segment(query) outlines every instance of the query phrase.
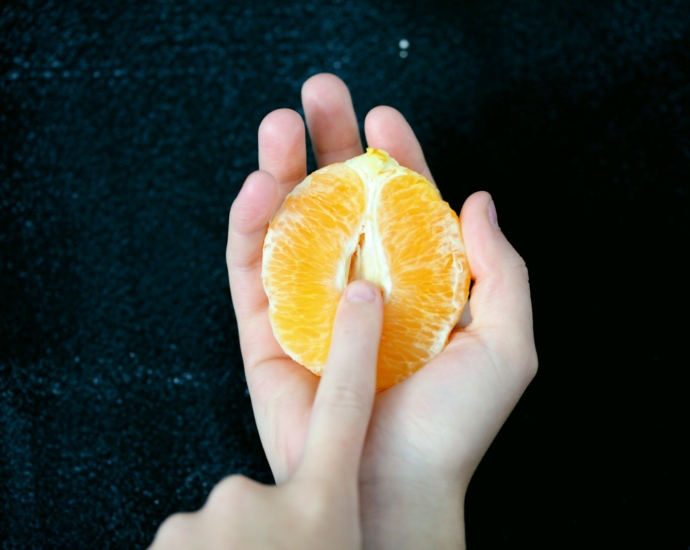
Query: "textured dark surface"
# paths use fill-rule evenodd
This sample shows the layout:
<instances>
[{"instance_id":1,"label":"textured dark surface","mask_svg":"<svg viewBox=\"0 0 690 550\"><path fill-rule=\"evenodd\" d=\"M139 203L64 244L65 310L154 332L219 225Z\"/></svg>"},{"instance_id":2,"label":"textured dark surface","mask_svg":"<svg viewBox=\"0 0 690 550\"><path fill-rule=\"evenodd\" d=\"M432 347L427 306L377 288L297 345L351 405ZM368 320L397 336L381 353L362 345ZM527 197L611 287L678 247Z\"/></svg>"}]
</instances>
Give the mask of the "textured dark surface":
<instances>
[{"instance_id":1,"label":"textured dark surface","mask_svg":"<svg viewBox=\"0 0 690 550\"><path fill-rule=\"evenodd\" d=\"M376 104L391 104L403 112L416 130L444 195L457 210L470 192L484 188L494 194L502 227L531 267L540 373L478 469L467 499L467 529L470 548L690 547L688 463L688 391L681 381L687 369L687 263L690 222L690 11L685 0L584 2L451 1L399 2L226 2L221 1L75 2L27 1L0 2L0 414L2 428L0 526L2 548L139 548L147 546L160 522L173 511L198 509L217 480L236 471L269 482L271 478L257 435L244 380L224 262L227 213L245 175L256 167L256 130L262 117L275 107L299 108L299 88L307 77L323 70L337 73L350 85L360 119ZM408 57L401 57L400 39L409 40Z\"/></svg>"}]
</instances>

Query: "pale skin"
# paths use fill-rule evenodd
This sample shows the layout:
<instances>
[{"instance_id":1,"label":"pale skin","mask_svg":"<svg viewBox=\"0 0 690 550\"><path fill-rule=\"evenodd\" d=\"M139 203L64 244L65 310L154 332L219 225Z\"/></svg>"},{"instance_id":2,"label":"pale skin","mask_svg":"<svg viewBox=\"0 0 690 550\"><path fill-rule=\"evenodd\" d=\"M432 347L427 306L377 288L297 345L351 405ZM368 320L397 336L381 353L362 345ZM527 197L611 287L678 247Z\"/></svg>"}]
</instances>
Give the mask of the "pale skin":
<instances>
[{"instance_id":1,"label":"pale skin","mask_svg":"<svg viewBox=\"0 0 690 550\"><path fill-rule=\"evenodd\" d=\"M269 323L266 298L261 281L262 243L270 218L293 187L306 177L305 126L298 113L284 108L266 115L259 128L259 170L249 176L231 208L227 256L229 275L247 381L261 439L277 486L264 486L239 475L219 482L201 511L170 516L160 527L152 549L190 548L392 548L465 548L464 498L472 473L537 370L528 277L524 262L498 227L495 207L489 194L481 191L468 197L460 213L461 225L473 281L469 324L456 326L444 351L410 378L389 389L374 395L375 361L382 320L382 300L379 292L372 292L373 299L347 300L348 290L375 290L366 282L353 282L340 302L329 357L322 380L291 360L276 342ZM321 74L308 79L301 91L307 125L319 167L347 160L363 152L353 104L346 85L334 75ZM399 162L434 181L414 133L398 110L381 106L369 112L364 123L367 145L385 150Z\"/></svg>"}]
</instances>

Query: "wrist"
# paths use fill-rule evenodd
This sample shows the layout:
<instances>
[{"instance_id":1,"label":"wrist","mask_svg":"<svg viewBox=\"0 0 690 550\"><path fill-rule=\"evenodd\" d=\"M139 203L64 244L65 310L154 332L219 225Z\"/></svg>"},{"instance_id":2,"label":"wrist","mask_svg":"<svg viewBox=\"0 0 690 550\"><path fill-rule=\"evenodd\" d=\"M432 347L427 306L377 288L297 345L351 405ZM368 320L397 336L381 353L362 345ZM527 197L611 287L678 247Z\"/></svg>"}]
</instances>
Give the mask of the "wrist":
<instances>
[{"instance_id":1,"label":"wrist","mask_svg":"<svg viewBox=\"0 0 690 550\"><path fill-rule=\"evenodd\" d=\"M426 548L445 549L465 549L464 508L465 485L450 479L425 479L391 478L360 481L360 510L364 548L377 550L390 548L397 550Z\"/></svg>"}]
</instances>

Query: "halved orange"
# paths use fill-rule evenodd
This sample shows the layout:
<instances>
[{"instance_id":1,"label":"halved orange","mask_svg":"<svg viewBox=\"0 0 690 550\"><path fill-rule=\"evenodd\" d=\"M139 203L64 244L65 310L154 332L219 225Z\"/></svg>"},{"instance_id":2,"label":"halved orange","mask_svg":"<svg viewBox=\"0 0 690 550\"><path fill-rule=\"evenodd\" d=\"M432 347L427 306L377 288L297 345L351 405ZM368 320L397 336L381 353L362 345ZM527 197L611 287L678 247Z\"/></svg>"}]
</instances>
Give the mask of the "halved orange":
<instances>
[{"instance_id":1,"label":"halved orange","mask_svg":"<svg viewBox=\"0 0 690 550\"><path fill-rule=\"evenodd\" d=\"M269 303L269 317L276 339L290 357L316 374L321 374L327 360L334 318L341 294L349 282L355 279L366 279L381 288L384 300L384 319L377 366L377 389L387 388L408 377L443 350L468 298L470 278L458 216L440 196L436 188L420 174L401 166L384 151L368 148L366 153L344 162L327 166L312 173L290 193L272 219L264 242L262 276Z\"/></svg>"}]
</instances>

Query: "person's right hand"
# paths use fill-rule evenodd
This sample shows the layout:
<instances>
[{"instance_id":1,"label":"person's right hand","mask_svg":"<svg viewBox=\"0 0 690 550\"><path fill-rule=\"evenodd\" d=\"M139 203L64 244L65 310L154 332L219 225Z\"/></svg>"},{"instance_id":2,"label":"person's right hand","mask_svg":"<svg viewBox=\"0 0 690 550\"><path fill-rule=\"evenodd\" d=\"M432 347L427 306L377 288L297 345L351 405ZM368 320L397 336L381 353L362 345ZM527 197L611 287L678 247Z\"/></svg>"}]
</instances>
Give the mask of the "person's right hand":
<instances>
[{"instance_id":1,"label":"person's right hand","mask_svg":"<svg viewBox=\"0 0 690 550\"><path fill-rule=\"evenodd\" d=\"M533 337L530 295L526 265L498 228L493 202L486 192L470 195L461 210L461 222L467 255L474 282L470 297L471 323L455 329L446 350L410 378L377 395L360 468L360 496L365 548L455 548L464 544L463 503L465 491L476 466L536 372L537 360ZM287 479L300 463L307 423L319 379L289 359L277 343L268 322L267 301L261 282L262 245L268 221L289 191L307 175L304 124L297 113L284 109L267 115L259 131L259 165L264 171L251 176L232 207L228 247L228 266L248 384L262 443L277 482ZM303 87L302 96L307 123L319 166L340 162L362 153L356 118L347 87L336 76L323 74L310 78ZM397 161L433 181L416 137L402 115L390 107L378 107L369 113L364 125L368 145L388 152Z\"/></svg>"},{"instance_id":2,"label":"person's right hand","mask_svg":"<svg viewBox=\"0 0 690 550\"><path fill-rule=\"evenodd\" d=\"M229 476L215 486L203 508L195 512L174 514L166 519L160 527L150 550L273 550L288 549L311 550L356 550L362 547L358 476L362 450L374 400L377 356L383 317L383 301L380 291L373 285L364 281L353 281L343 293L335 316L329 353L312 411L301 464L287 481L276 486L266 486L239 475ZM352 340L359 342L359 346L352 346Z\"/></svg>"}]
</instances>

